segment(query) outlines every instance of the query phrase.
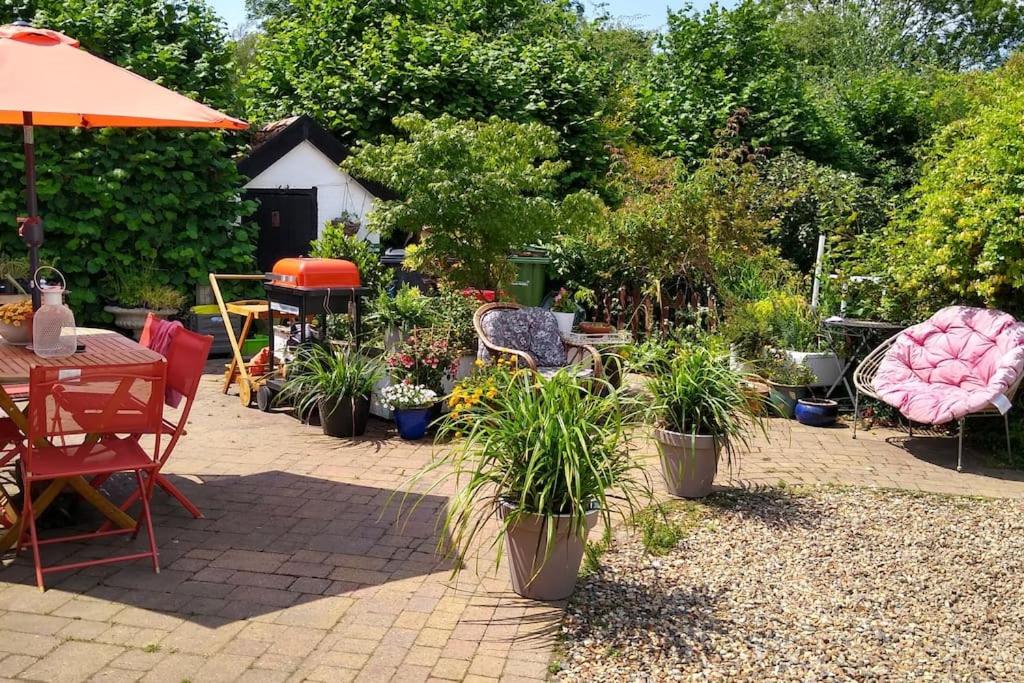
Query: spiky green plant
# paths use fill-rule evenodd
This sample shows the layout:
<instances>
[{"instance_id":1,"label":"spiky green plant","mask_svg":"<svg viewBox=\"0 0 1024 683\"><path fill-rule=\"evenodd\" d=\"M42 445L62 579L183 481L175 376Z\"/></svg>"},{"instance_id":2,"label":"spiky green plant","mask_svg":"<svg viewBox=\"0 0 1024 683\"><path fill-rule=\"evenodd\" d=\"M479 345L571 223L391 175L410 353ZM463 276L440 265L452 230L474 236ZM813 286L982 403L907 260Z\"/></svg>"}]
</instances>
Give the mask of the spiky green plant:
<instances>
[{"instance_id":1,"label":"spiky green plant","mask_svg":"<svg viewBox=\"0 0 1024 683\"><path fill-rule=\"evenodd\" d=\"M452 550L462 555L472 546L489 520L497 516L500 528L492 543L497 545L496 563L500 561L507 532L534 514L544 518L546 532L543 556L546 561L556 539L556 531L587 537L586 515L596 510L607 527L614 513L629 519L651 497L650 482L640 462L634 456L634 437L643 423L644 403L607 385L599 392L595 386L563 369L547 379L522 370L511 374L493 398L449 414L439 427L438 440L453 440L415 479L439 470L446 472L428 491L453 478L457 489L450 501L443 524Z\"/></svg>"},{"instance_id":2,"label":"spiky green plant","mask_svg":"<svg viewBox=\"0 0 1024 683\"><path fill-rule=\"evenodd\" d=\"M655 400L655 408L660 426L667 430L688 435L710 435L719 439L730 461L738 446L747 446L752 426L761 425L756 408L758 400L747 386L743 375L730 367L728 359L702 346L694 345L681 350L672 360L665 371L649 380L648 387Z\"/></svg>"},{"instance_id":3,"label":"spiky green plant","mask_svg":"<svg viewBox=\"0 0 1024 683\"><path fill-rule=\"evenodd\" d=\"M322 402L333 404L341 399L369 397L376 383L384 376L386 371L382 362L353 350L338 350L317 344L300 348L289 368L289 374L276 400L293 406L299 415L307 415Z\"/></svg>"}]
</instances>

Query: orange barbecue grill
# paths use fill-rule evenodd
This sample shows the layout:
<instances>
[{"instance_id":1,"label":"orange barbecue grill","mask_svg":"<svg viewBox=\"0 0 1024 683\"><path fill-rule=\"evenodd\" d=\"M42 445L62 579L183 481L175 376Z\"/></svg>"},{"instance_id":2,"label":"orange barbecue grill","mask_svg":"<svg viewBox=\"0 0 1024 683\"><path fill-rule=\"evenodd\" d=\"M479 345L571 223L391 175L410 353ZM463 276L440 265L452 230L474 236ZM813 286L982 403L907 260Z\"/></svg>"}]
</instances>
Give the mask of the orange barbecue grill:
<instances>
[{"instance_id":1,"label":"orange barbecue grill","mask_svg":"<svg viewBox=\"0 0 1024 683\"><path fill-rule=\"evenodd\" d=\"M276 285L310 288L343 288L359 287L361 283L358 269L352 262L338 259L314 258L284 258L274 264L272 273L268 274L268 279Z\"/></svg>"}]
</instances>

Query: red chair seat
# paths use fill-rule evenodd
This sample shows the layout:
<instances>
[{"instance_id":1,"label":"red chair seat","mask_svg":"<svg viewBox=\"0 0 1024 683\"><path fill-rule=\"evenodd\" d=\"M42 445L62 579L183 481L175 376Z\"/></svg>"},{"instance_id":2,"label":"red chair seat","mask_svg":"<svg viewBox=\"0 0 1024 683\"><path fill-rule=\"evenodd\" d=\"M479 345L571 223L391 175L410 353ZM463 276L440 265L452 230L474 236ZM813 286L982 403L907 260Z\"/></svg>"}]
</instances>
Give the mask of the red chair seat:
<instances>
[{"instance_id":1,"label":"red chair seat","mask_svg":"<svg viewBox=\"0 0 1024 683\"><path fill-rule=\"evenodd\" d=\"M51 479L76 475L107 473L115 471L154 470L160 465L142 449L138 441L122 439L105 439L100 442L79 446L35 448L33 457L32 470L28 475L33 479Z\"/></svg>"}]
</instances>

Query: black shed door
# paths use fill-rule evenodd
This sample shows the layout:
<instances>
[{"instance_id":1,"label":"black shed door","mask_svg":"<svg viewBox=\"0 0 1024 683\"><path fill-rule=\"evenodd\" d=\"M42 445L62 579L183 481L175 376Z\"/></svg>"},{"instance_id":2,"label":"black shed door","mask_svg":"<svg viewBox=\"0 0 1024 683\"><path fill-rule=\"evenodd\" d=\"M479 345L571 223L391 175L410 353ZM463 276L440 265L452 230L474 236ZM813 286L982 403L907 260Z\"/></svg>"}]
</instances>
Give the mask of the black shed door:
<instances>
[{"instance_id":1,"label":"black shed door","mask_svg":"<svg viewBox=\"0 0 1024 683\"><path fill-rule=\"evenodd\" d=\"M246 192L246 198L260 203L255 215L260 231L257 249L257 263L261 272L270 272L275 262L282 258L308 255L311 241L317 238L317 189L270 190L256 189Z\"/></svg>"}]
</instances>

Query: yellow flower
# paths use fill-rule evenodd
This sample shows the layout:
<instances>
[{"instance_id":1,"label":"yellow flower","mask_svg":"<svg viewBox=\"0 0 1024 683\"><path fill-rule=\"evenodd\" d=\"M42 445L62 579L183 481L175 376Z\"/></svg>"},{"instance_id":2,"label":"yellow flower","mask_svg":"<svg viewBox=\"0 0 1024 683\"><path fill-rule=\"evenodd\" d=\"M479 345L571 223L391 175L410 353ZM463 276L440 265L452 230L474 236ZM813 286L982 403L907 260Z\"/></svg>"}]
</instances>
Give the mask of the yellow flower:
<instances>
[{"instance_id":1,"label":"yellow flower","mask_svg":"<svg viewBox=\"0 0 1024 683\"><path fill-rule=\"evenodd\" d=\"M497 389L492 387L492 388L487 391L486 395L488 399L492 399L496 397L498 393Z\"/></svg>"},{"instance_id":2,"label":"yellow flower","mask_svg":"<svg viewBox=\"0 0 1024 683\"><path fill-rule=\"evenodd\" d=\"M479 368L482 368L485 364L483 360L478 358L474 361L474 365Z\"/></svg>"}]
</instances>

